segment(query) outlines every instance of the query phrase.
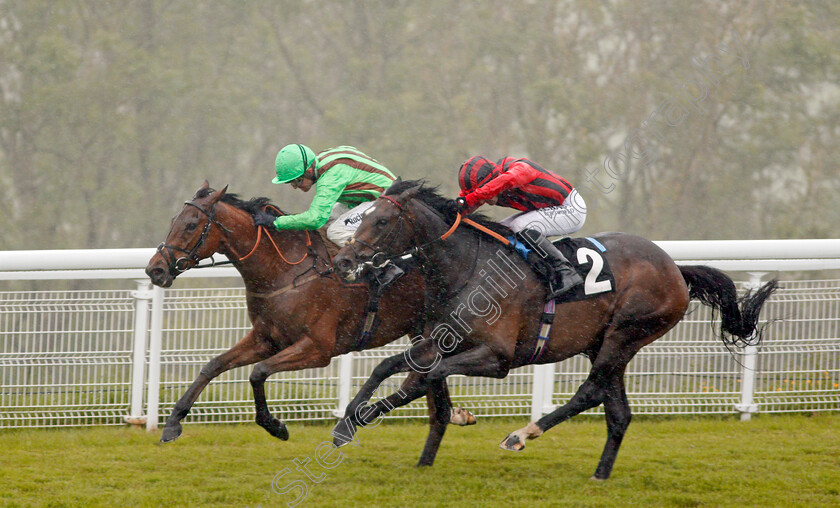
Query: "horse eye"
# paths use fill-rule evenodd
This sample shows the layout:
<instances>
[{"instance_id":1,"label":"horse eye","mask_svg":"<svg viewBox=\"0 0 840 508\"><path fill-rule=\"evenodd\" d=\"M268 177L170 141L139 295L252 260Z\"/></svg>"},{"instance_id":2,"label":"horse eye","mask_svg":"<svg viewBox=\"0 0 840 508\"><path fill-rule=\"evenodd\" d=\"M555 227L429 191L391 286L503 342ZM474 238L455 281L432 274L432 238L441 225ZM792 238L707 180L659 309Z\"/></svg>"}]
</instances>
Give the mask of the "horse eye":
<instances>
[{"instance_id":1,"label":"horse eye","mask_svg":"<svg viewBox=\"0 0 840 508\"><path fill-rule=\"evenodd\" d=\"M188 223L184 228L187 232L195 230L197 228L197 224L195 223Z\"/></svg>"},{"instance_id":2,"label":"horse eye","mask_svg":"<svg viewBox=\"0 0 840 508\"><path fill-rule=\"evenodd\" d=\"M388 224L388 220L383 218L384 219L380 219L377 221L377 225L382 226L384 226Z\"/></svg>"}]
</instances>

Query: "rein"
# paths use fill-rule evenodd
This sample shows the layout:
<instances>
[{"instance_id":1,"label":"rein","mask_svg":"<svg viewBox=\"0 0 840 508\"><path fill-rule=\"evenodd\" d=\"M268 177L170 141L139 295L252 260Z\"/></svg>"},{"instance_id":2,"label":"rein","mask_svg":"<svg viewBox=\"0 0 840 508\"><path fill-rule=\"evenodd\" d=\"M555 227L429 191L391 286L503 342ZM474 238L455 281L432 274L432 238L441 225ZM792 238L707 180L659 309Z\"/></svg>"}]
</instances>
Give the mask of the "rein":
<instances>
[{"instance_id":1,"label":"rein","mask_svg":"<svg viewBox=\"0 0 840 508\"><path fill-rule=\"evenodd\" d=\"M486 227L466 217L459 212L452 226L441 236L421 245L415 246L401 253L390 256L387 256L383 251L377 250L374 246L362 241L354 239L354 242L362 245L372 250L374 253L369 261L362 263L362 265L368 265L374 268L383 268L394 259L407 259L417 254L422 250L439 241L444 241L450 237L459 227L463 223L494 238L503 244L508 246L512 244L508 239ZM385 199L395 205L400 211L397 220L397 224L402 225L402 217L405 211L404 206L390 196L380 195L378 199ZM396 227L396 223L385 237L388 238ZM396 233L397 234L401 231L401 227ZM355 251L351 244L351 250ZM385 243L384 240L379 243Z\"/></svg>"},{"instance_id":2,"label":"rein","mask_svg":"<svg viewBox=\"0 0 840 508\"><path fill-rule=\"evenodd\" d=\"M210 230L214 223L227 234L232 232L215 219L215 202L209 212L200 206L191 201L187 201L184 205L194 207L204 214L208 218L200 236L193 247L189 250L162 242L156 249L169 264L169 271L171 275L175 276L188 270L191 261L196 267L199 261L197 252L205 243ZM186 255L181 257L177 257L172 251L185 253ZM212 264L205 267L217 266L215 260L211 257ZM217 264L229 264L230 261Z\"/></svg>"},{"instance_id":3,"label":"rein","mask_svg":"<svg viewBox=\"0 0 840 508\"><path fill-rule=\"evenodd\" d=\"M251 296L257 298L271 298L297 288L320 277L322 277L317 273L304 278L300 281L295 280L295 281L280 289L267 293L263 293L248 291L246 291L246 296Z\"/></svg>"},{"instance_id":4,"label":"rein","mask_svg":"<svg viewBox=\"0 0 840 508\"><path fill-rule=\"evenodd\" d=\"M513 245L511 241L492 230L464 216L459 211L452 226L442 235L422 245L417 245L402 253L388 257L383 251L377 251L375 247L365 242L355 241L374 251L371 260L360 264L362 266L366 264L378 268L384 267L394 259L399 258L407 259L417 254L425 248L439 241L446 241L459 227L463 223L483 233L492 237L507 246ZM527 364L533 364L538 362L544 352L549 339L554 317L557 302L556 298L546 302L540 321L540 326L535 347ZM448 292L443 296L443 300L450 300L460 293L474 276L480 254L483 236L477 235L478 245L475 250L476 256L469 275L458 290ZM380 196L380 198L390 201L400 210L396 223L384 238L388 238L397 224L401 225L405 210L404 206L389 196ZM385 260L378 264L374 262L381 255ZM378 243L385 243L384 240ZM428 300L426 305L428 309Z\"/></svg>"},{"instance_id":5,"label":"rein","mask_svg":"<svg viewBox=\"0 0 840 508\"><path fill-rule=\"evenodd\" d=\"M210 258L211 263L207 265L199 265L197 252L205 243L210 230L213 224L217 225L227 236L233 232L215 219L215 202L209 211L192 201L188 201L184 204L194 207L203 213L208 218L199 238L190 250L162 242L156 249L168 263L170 275L176 276L190 269L198 269L240 263L256 252L261 240L264 226L258 226L257 231L257 236L254 246L247 255L234 260L230 260L217 263L211 254ZM306 243L307 251L298 261L292 262L285 257L270 234L266 235L270 241L279 257L288 265L295 266L303 262L313 252L310 232L306 230ZM176 257L173 251L186 253L186 256ZM282 212L275 207L270 207L282 216ZM191 261L193 266L188 266Z\"/></svg>"},{"instance_id":6,"label":"rein","mask_svg":"<svg viewBox=\"0 0 840 508\"><path fill-rule=\"evenodd\" d=\"M510 240L489 228L485 227L471 219L464 217L464 224L465 224L491 236L505 245L510 245ZM454 232L458 225L458 221L456 220L452 230ZM458 216L460 219L461 215L459 212ZM444 240L446 238L440 238Z\"/></svg>"}]
</instances>

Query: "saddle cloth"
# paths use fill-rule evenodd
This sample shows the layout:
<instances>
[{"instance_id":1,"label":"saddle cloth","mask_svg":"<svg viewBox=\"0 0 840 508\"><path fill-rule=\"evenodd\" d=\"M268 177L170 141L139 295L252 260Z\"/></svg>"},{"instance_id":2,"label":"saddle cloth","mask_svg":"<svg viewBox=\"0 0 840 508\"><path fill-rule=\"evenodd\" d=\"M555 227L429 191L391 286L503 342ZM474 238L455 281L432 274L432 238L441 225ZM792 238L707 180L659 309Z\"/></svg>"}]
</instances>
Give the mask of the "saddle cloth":
<instances>
[{"instance_id":1,"label":"saddle cloth","mask_svg":"<svg viewBox=\"0 0 840 508\"><path fill-rule=\"evenodd\" d=\"M565 237L553 242L556 247L564 254L584 280L584 284L579 285L560 295L556 299L557 304L583 300L607 293L615 290L615 280L607 260L603 255L606 251L605 247L594 238L584 237L577 238Z\"/></svg>"}]
</instances>

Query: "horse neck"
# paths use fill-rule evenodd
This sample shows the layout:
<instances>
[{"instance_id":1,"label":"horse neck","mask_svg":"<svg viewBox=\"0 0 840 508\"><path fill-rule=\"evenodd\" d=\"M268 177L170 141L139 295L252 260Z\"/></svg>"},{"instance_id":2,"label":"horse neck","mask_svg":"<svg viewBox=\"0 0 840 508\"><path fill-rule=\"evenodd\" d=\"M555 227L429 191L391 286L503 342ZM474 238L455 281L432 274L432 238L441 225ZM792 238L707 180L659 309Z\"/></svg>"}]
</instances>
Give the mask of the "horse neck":
<instances>
[{"instance_id":1,"label":"horse neck","mask_svg":"<svg viewBox=\"0 0 840 508\"><path fill-rule=\"evenodd\" d=\"M484 250L485 248L473 232L460 228L451 236L443 241L439 239L450 227L436 214L427 209L422 214L423 223L422 228L423 234L418 239L418 244L428 244L423 253L430 269L424 271L424 278L439 292L446 293L461 287L474 276L477 260L481 254L477 249Z\"/></svg>"},{"instance_id":2,"label":"horse neck","mask_svg":"<svg viewBox=\"0 0 840 508\"><path fill-rule=\"evenodd\" d=\"M218 213L219 221L231 230L219 248L220 253L226 255L229 259L239 261L236 266L246 285L246 289L258 292L284 285L298 274L310 268L312 264L303 257L309 257L309 248L307 244L307 231L284 230L273 234L264 228L259 235L248 212L227 204Z\"/></svg>"}]
</instances>

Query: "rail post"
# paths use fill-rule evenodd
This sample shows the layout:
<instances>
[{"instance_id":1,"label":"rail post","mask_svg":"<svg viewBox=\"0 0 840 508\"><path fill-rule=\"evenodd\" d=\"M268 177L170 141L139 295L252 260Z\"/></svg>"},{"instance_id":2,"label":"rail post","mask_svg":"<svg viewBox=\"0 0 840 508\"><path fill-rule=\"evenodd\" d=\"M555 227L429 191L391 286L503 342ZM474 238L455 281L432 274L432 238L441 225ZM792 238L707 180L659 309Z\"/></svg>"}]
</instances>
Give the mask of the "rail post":
<instances>
[{"instance_id":1,"label":"rail post","mask_svg":"<svg viewBox=\"0 0 840 508\"><path fill-rule=\"evenodd\" d=\"M333 415L339 418L343 418L345 410L350 401L350 396L352 385L353 351L340 356L339 361L339 374L338 397L338 404L337 409L333 411Z\"/></svg>"},{"instance_id":2,"label":"rail post","mask_svg":"<svg viewBox=\"0 0 840 508\"><path fill-rule=\"evenodd\" d=\"M162 338L164 289L155 285L152 290L152 303L149 348L149 367L147 401L147 408L146 431L152 431L157 430L159 417L160 383Z\"/></svg>"},{"instance_id":3,"label":"rail post","mask_svg":"<svg viewBox=\"0 0 840 508\"><path fill-rule=\"evenodd\" d=\"M130 405L130 414L123 419L132 426L142 426L146 421L143 411L144 388L145 382L146 347L148 332L150 309L149 303L152 297L151 285L148 279L136 280L137 288L130 294L134 299L135 316L133 350L132 379Z\"/></svg>"},{"instance_id":4,"label":"rail post","mask_svg":"<svg viewBox=\"0 0 840 508\"><path fill-rule=\"evenodd\" d=\"M752 414L757 412L757 405L754 401L758 347L753 345L749 345L744 348L742 366L740 402L734 406L741 413L740 416L741 421L749 421ZM750 280L746 285L746 289L753 290L760 288L763 276L768 272L748 272L750 276Z\"/></svg>"},{"instance_id":5,"label":"rail post","mask_svg":"<svg viewBox=\"0 0 840 508\"><path fill-rule=\"evenodd\" d=\"M555 373L555 364L550 364L534 365L532 386L531 421L535 421L554 409L552 402Z\"/></svg>"}]
</instances>

